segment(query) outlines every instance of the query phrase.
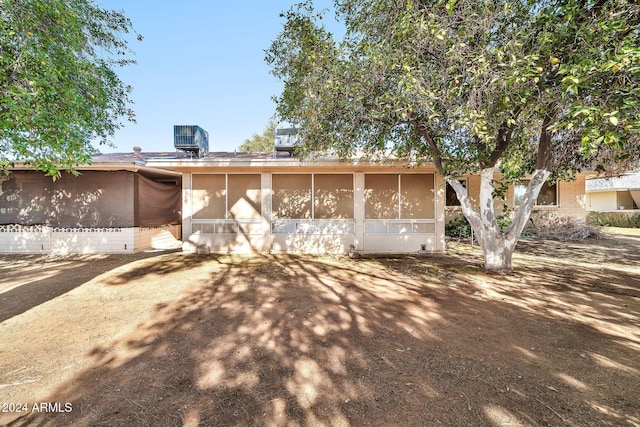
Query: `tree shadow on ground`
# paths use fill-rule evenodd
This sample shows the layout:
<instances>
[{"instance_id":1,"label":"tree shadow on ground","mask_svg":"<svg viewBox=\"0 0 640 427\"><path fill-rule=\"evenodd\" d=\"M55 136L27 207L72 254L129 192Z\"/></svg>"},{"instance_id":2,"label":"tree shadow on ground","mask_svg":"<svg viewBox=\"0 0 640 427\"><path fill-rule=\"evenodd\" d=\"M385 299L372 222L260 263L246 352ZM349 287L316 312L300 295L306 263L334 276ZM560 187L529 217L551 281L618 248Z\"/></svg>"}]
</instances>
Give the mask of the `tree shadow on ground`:
<instances>
[{"instance_id":1,"label":"tree shadow on ground","mask_svg":"<svg viewBox=\"0 0 640 427\"><path fill-rule=\"evenodd\" d=\"M102 274L135 261L157 256L176 251L149 251L130 255L75 255L56 257L37 255L26 256L22 255L10 255L0 256L0 316L0 323L48 301L56 298L68 292ZM56 275L64 270L64 279L56 280ZM74 266L69 270L69 264Z\"/></svg>"},{"instance_id":2,"label":"tree shadow on ground","mask_svg":"<svg viewBox=\"0 0 640 427\"><path fill-rule=\"evenodd\" d=\"M47 397L52 401L73 403L71 413L32 413L12 422L12 426L39 425L233 425L616 425L640 423L638 410L640 303L636 296L612 292L624 271L581 268L583 275L595 274L598 290L589 289L577 276L569 289L559 287L565 279L565 264L539 258L537 266L526 258L519 258L527 265L512 276L494 275L478 268L478 249L459 246L448 256L377 258L356 260L294 256L202 257L187 270L169 269L162 274L164 281L188 273L200 278L182 299L157 305L149 321L139 325L132 334L91 350L92 365ZM137 274L131 271L113 279L113 283L136 287L136 280L154 271ZM637 290L639 285L637 275L624 276L625 286Z\"/></svg>"}]
</instances>

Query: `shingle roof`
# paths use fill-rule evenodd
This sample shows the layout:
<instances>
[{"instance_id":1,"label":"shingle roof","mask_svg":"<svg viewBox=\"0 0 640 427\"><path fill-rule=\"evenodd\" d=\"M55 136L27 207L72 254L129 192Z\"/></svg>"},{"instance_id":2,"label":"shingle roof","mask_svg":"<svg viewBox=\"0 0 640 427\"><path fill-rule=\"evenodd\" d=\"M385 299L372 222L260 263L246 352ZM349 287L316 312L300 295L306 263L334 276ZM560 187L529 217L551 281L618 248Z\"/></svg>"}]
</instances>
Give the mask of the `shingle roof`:
<instances>
[{"instance_id":1,"label":"shingle roof","mask_svg":"<svg viewBox=\"0 0 640 427\"><path fill-rule=\"evenodd\" d=\"M591 179L586 181L586 192L614 190L640 190L640 173L635 173L616 177L609 178Z\"/></svg>"}]
</instances>

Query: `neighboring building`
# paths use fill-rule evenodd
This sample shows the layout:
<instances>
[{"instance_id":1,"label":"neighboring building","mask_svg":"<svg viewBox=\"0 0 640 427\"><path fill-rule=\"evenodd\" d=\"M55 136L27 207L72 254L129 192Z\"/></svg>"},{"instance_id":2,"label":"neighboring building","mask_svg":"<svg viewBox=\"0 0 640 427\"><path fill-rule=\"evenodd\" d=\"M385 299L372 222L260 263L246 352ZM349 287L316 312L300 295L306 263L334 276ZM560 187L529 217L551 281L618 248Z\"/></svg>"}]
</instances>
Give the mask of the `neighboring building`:
<instances>
[{"instance_id":1,"label":"neighboring building","mask_svg":"<svg viewBox=\"0 0 640 427\"><path fill-rule=\"evenodd\" d=\"M152 248L165 248L181 239L180 225L181 175L175 172L150 168L144 165L144 161L137 154L120 155L116 162L96 158L93 165L79 168L79 177L64 172L56 181L40 172L16 166L9 175L0 178L0 253L131 253Z\"/></svg>"},{"instance_id":2,"label":"neighboring building","mask_svg":"<svg viewBox=\"0 0 640 427\"><path fill-rule=\"evenodd\" d=\"M640 173L631 173L619 177L590 179L586 181L587 210L601 212L620 210L630 210L639 209L640 205Z\"/></svg>"},{"instance_id":3,"label":"neighboring building","mask_svg":"<svg viewBox=\"0 0 640 427\"><path fill-rule=\"evenodd\" d=\"M456 214L455 199L446 189L445 180L431 164L407 169L403 163L377 163L365 161L341 161L330 158L306 161L273 153L210 153L200 159L186 153L143 153L139 151L128 154L106 154L95 156L92 165L82 168L79 178L65 175L55 183L41 173L15 170L0 187L0 252L132 252L152 247L153 235L173 236L180 240L184 252L248 253L252 252L343 253L353 250L363 253L440 252L445 250L444 228L447 215ZM544 187L533 215L548 213L585 218L584 176L579 175L575 181ZM474 204L478 204L479 176L465 177ZM518 185L506 192L509 206L517 205L522 188Z\"/></svg>"},{"instance_id":4,"label":"neighboring building","mask_svg":"<svg viewBox=\"0 0 640 427\"><path fill-rule=\"evenodd\" d=\"M534 222L544 221L546 217L553 216L562 217L569 216L584 221L586 216L585 179L585 174L577 174L574 180L569 182L545 183L540 191L531 215ZM519 206L529 181L522 180L508 188L506 194L506 207L513 210ZM446 222L461 214L460 204L454 190L447 183L446 194ZM474 208L479 209L480 175L471 175L461 179L468 189L470 199ZM498 214L503 211L502 201L495 201Z\"/></svg>"}]
</instances>

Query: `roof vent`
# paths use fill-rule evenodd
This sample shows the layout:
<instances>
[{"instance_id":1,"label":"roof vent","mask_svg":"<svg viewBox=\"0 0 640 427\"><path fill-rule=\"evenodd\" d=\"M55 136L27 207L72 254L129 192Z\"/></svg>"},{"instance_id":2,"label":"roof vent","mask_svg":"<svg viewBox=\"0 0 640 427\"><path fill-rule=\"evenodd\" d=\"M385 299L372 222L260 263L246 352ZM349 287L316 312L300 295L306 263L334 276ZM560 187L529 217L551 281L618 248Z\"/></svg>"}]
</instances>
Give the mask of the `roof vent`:
<instances>
[{"instance_id":1,"label":"roof vent","mask_svg":"<svg viewBox=\"0 0 640 427\"><path fill-rule=\"evenodd\" d=\"M133 149L134 153L139 154L140 154L142 150L141 147L137 146L134 146Z\"/></svg>"},{"instance_id":2,"label":"roof vent","mask_svg":"<svg viewBox=\"0 0 640 427\"><path fill-rule=\"evenodd\" d=\"M209 136L207 131L196 125L174 125L174 146L176 149L191 153L197 157L202 158L208 154L208 146Z\"/></svg>"}]
</instances>

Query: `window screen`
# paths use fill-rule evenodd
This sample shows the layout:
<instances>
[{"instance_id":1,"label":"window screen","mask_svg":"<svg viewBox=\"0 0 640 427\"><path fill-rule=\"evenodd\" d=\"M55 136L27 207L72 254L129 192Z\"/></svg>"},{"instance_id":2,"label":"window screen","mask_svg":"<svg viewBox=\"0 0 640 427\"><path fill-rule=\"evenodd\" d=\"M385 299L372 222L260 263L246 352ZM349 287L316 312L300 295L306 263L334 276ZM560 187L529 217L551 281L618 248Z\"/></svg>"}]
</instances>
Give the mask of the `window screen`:
<instances>
[{"instance_id":1,"label":"window screen","mask_svg":"<svg viewBox=\"0 0 640 427\"><path fill-rule=\"evenodd\" d=\"M535 204L538 206L553 206L557 205L557 183L550 184L545 182L541 189ZM514 205L518 206L523 203L524 194L529 183L529 180L522 180L515 184L514 189Z\"/></svg>"},{"instance_id":2,"label":"window screen","mask_svg":"<svg viewBox=\"0 0 640 427\"><path fill-rule=\"evenodd\" d=\"M195 219L225 219L226 205L226 187L224 174L194 174L192 177L192 209L193 213L192 217Z\"/></svg>"},{"instance_id":3,"label":"window screen","mask_svg":"<svg viewBox=\"0 0 640 427\"><path fill-rule=\"evenodd\" d=\"M528 181L518 181L514 186L514 205L517 206L521 205L523 201L525 192L528 185Z\"/></svg>"},{"instance_id":4,"label":"window screen","mask_svg":"<svg viewBox=\"0 0 640 427\"><path fill-rule=\"evenodd\" d=\"M238 175L230 174L228 177L228 219L259 219L261 216L261 177L259 174L245 175Z\"/></svg>"},{"instance_id":5,"label":"window screen","mask_svg":"<svg viewBox=\"0 0 640 427\"><path fill-rule=\"evenodd\" d=\"M399 217L398 212L398 175L392 174L365 174L365 219L396 219Z\"/></svg>"},{"instance_id":6,"label":"window screen","mask_svg":"<svg viewBox=\"0 0 640 427\"><path fill-rule=\"evenodd\" d=\"M352 174L333 174L329 175L317 174L314 177L314 217L318 219L350 219L354 217L353 178Z\"/></svg>"},{"instance_id":7,"label":"window screen","mask_svg":"<svg viewBox=\"0 0 640 427\"><path fill-rule=\"evenodd\" d=\"M433 174L405 174L401 176L401 219L418 219L435 218L434 199L434 178Z\"/></svg>"},{"instance_id":8,"label":"window screen","mask_svg":"<svg viewBox=\"0 0 640 427\"><path fill-rule=\"evenodd\" d=\"M310 219L312 216L312 197L311 190L312 174L274 174L272 177L272 187L273 191L272 204L273 218L282 219Z\"/></svg>"}]
</instances>

